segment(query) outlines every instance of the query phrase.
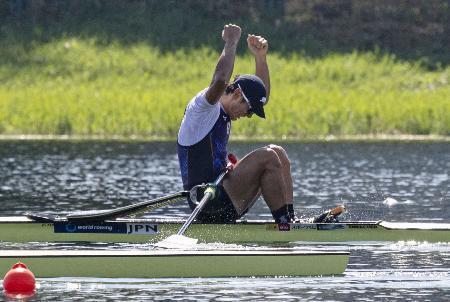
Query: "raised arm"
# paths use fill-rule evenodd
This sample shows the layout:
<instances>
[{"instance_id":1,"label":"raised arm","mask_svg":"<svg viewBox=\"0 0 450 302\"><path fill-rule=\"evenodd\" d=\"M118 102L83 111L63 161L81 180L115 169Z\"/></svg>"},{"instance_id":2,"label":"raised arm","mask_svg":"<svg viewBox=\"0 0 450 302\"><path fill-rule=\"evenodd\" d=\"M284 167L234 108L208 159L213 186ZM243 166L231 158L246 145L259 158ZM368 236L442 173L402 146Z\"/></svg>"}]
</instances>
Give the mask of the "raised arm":
<instances>
[{"instance_id":1,"label":"raised arm","mask_svg":"<svg viewBox=\"0 0 450 302\"><path fill-rule=\"evenodd\" d=\"M255 57L255 75L259 77L263 82L266 88L266 105L269 100L270 90L270 76L266 58L267 53L268 49L268 41L264 38L260 36L252 35L249 34L247 38L247 43L249 49Z\"/></svg>"},{"instance_id":2,"label":"raised arm","mask_svg":"<svg viewBox=\"0 0 450 302\"><path fill-rule=\"evenodd\" d=\"M236 48L241 35L241 28L238 26L233 24L229 24L224 26L222 33L222 37L225 42L224 48L216 66L212 81L205 95L207 100L211 104L216 104L224 92L227 86L233 71L234 64L236 52Z\"/></svg>"}]
</instances>

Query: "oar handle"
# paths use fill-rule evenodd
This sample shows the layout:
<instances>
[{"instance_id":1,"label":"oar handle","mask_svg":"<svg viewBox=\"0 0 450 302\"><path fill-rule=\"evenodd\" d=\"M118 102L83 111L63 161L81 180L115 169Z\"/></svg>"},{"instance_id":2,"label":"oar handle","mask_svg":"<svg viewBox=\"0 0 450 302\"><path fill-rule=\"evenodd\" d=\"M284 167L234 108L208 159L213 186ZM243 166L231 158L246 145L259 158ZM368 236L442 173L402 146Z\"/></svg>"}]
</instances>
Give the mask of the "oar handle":
<instances>
[{"instance_id":1,"label":"oar handle","mask_svg":"<svg viewBox=\"0 0 450 302\"><path fill-rule=\"evenodd\" d=\"M224 171L221 173L213 184L216 186L217 186L221 183L223 179L229 171L232 171L238 160L236 156L234 154L230 153L229 153L227 157L229 162L228 163Z\"/></svg>"}]
</instances>

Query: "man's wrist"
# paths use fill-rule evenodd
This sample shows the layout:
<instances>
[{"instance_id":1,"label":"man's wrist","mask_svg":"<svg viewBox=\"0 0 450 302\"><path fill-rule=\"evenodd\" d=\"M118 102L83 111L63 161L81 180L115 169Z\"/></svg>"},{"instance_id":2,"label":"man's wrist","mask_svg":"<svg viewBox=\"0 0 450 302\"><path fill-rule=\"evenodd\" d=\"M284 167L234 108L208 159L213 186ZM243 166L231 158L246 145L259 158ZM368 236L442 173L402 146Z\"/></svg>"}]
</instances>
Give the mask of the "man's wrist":
<instances>
[{"instance_id":1,"label":"man's wrist","mask_svg":"<svg viewBox=\"0 0 450 302\"><path fill-rule=\"evenodd\" d=\"M266 58L266 54L260 55L262 54L255 54L255 60L256 62L260 62L263 63L267 61Z\"/></svg>"},{"instance_id":2,"label":"man's wrist","mask_svg":"<svg viewBox=\"0 0 450 302\"><path fill-rule=\"evenodd\" d=\"M224 47L227 48L237 48L238 42L239 41L227 41L226 40L225 45Z\"/></svg>"}]
</instances>

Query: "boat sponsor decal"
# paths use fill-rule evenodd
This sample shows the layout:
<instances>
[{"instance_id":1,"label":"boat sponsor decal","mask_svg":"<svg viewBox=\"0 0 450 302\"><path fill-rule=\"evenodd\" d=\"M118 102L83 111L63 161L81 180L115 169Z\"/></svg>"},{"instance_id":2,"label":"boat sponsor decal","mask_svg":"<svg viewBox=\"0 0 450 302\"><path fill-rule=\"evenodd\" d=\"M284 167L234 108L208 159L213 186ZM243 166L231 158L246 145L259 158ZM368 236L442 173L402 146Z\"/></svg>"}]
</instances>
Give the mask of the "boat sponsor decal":
<instances>
[{"instance_id":1,"label":"boat sponsor decal","mask_svg":"<svg viewBox=\"0 0 450 302\"><path fill-rule=\"evenodd\" d=\"M136 223L114 222L85 223L60 222L54 222L54 233L97 233L120 234L133 234L144 235L159 234L159 225L154 223Z\"/></svg>"},{"instance_id":2,"label":"boat sponsor decal","mask_svg":"<svg viewBox=\"0 0 450 302\"><path fill-rule=\"evenodd\" d=\"M292 224L292 229L295 230L316 230L317 228L317 224L303 224L296 223Z\"/></svg>"},{"instance_id":3,"label":"boat sponsor decal","mask_svg":"<svg viewBox=\"0 0 450 302\"><path fill-rule=\"evenodd\" d=\"M335 224L337 223L329 224L321 224L313 223L309 223L307 224L292 224L292 230L341 230L346 228L346 224Z\"/></svg>"},{"instance_id":4,"label":"boat sponsor decal","mask_svg":"<svg viewBox=\"0 0 450 302\"><path fill-rule=\"evenodd\" d=\"M291 228L289 223L281 223L279 224L278 225L278 230L281 231L290 231Z\"/></svg>"},{"instance_id":5,"label":"boat sponsor decal","mask_svg":"<svg viewBox=\"0 0 450 302\"><path fill-rule=\"evenodd\" d=\"M306 223L282 223L280 224L269 224L266 226L266 230L269 231L292 231L315 230L339 230L346 229L348 225L344 224L335 224L337 223L329 224Z\"/></svg>"},{"instance_id":6,"label":"boat sponsor decal","mask_svg":"<svg viewBox=\"0 0 450 302\"><path fill-rule=\"evenodd\" d=\"M278 225L274 223L268 223L270 224L266 224L266 230L269 231L278 231Z\"/></svg>"},{"instance_id":7,"label":"boat sponsor decal","mask_svg":"<svg viewBox=\"0 0 450 302\"><path fill-rule=\"evenodd\" d=\"M366 229L374 229L378 228L378 224L349 224L348 226L349 228Z\"/></svg>"},{"instance_id":8,"label":"boat sponsor decal","mask_svg":"<svg viewBox=\"0 0 450 302\"><path fill-rule=\"evenodd\" d=\"M341 230L346 228L346 225L344 224L338 224L335 223L331 224L317 224L317 230Z\"/></svg>"}]
</instances>

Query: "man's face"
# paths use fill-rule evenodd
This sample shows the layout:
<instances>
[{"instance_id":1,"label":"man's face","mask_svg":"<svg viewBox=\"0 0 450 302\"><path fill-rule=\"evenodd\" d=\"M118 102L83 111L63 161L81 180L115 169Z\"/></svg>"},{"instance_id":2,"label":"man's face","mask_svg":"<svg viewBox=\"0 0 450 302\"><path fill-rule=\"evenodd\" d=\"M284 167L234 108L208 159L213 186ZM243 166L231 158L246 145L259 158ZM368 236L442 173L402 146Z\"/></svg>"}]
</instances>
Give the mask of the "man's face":
<instances>
[{"instance_id":1,"label":"man's face","mask_svg":"<svg viewBox=\"0 0 450 302\"><path fill-rule=\"evenodd\" d=\"M233 92L228 114L230 116L231 120L236 120L242 117L251 117L252 113L249 112L250 108L239 89L235 89L237 90Z\"/></svg>"}]
</instances>

